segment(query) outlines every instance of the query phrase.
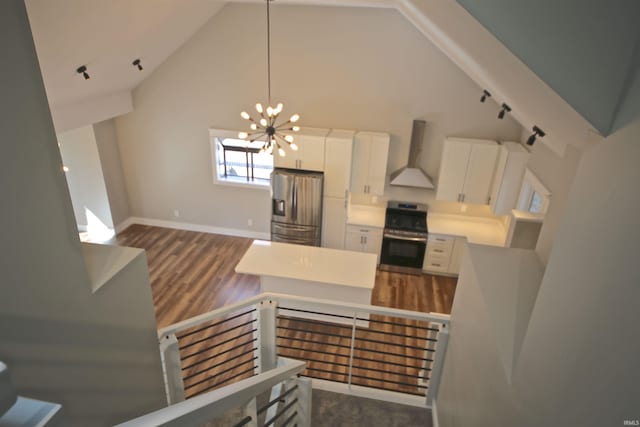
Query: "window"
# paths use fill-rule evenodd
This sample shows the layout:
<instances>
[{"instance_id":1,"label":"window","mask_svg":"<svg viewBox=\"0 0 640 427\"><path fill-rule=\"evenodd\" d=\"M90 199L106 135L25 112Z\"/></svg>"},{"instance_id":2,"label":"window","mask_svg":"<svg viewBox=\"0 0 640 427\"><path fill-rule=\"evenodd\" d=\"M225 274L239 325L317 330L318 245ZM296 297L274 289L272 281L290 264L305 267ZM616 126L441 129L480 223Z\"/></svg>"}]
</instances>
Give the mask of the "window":
<instances>
[{"instance_id":1,"label":"window","mask_svg":"<svg viewBox=\"0 0 640 427\"><path fill-rule=\"evenodd\" d=\"M531 213L543 215L545 214L550 201L551 193L537 177L528 169L526 170L521 189L517 206L517 209Z\"/></svg>"},{"instance_id":2,"label":"window","mask_svg":"<svg viewBox=\"0 0 640 427\"><path fill-rule=\"evenodd\" d=\"M210 129L210 139L212 155L214 182L217 183L246 186L268 187L270 182L270 175L273 169L273 156L259 152L264 142L258 141L251 143L237 138L237 132L233 131Z\"/></svg>"}]
</instances>

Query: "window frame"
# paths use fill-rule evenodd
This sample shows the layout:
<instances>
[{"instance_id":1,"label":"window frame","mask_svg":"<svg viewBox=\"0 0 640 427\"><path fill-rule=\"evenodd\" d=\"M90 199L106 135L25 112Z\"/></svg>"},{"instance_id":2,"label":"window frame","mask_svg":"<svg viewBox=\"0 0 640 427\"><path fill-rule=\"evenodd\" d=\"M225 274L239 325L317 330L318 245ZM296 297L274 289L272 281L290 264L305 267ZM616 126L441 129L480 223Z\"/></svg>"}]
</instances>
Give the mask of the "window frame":
<instances>
[{"instance_id":1,"label":"window frame","mask_svg":"<svg viewBox=\"0 0 640 427\"><path fill-rule=\"evenodd\" d=\"M268 191L270 191L270 181L263 182L249 181L233 179L234 180L221 178L218 173L217 143L216 138L227 138L238 139L238 131L209 128L209 141L211 153L210 158L210 162L212 169L213 184L217 185L257 189Z\"/></svg>"},{"instance_id":2,"label":"window frame","mask_svg":"<svg viewBox=\"0 0 640 427\"><path fill-rule=\"evenodd\" d=\"M551 193L548 189L532 171L528 168L526 168L522 184L516 209L521 211L530 212L530 208L535 194L539 195L541 199L541 211L533 214L544 216L550 203Z\"/></svg>"}]
</instances>

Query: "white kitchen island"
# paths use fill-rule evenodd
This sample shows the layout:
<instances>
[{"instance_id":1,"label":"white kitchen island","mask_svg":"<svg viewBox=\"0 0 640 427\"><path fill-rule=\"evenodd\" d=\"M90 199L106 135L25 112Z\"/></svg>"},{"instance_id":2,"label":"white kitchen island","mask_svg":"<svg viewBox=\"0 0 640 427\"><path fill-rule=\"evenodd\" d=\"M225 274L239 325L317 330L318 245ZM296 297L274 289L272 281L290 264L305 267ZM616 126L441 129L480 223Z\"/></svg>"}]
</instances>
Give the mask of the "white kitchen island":
<instances>
[{"instance_id":1,"label":"white kitchen island","mask_svg":"<svg viewBox=\"0 0 640 427\"><path fill-rule=\"evenodd\" d=\"M260 276L261 292L270 292L359 304L370 305L372 292L375 282L377 256L374 254L284 243L255 240L235 268L236 273L251 274ZM301 317L319 318L308 313L292 313L286 314ZM331 314L352 315L352 313L333 309ZM322 320L337 322L341 320L322 316ZM343 318L342 322L349 321Z\"/></svg>"}]
</instances>

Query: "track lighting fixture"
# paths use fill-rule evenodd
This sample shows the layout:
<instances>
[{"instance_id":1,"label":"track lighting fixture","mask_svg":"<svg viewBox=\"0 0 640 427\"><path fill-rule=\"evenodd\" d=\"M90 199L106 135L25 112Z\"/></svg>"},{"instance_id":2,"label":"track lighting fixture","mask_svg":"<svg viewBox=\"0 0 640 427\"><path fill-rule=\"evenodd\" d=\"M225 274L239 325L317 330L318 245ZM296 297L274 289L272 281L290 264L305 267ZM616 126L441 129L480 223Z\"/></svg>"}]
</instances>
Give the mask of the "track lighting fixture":
<instances>
[{"instance_id":1,"label":"track lighting fixture","mask_svg":"<svg viewBox=\"0 0 640 427\"><path fill-rule=\"evenodd\" d=\"M133 66L137 67L140 72L141 70L142 72L143 68L141 64L141 61L138 57L138 59L135 59L132 63Z\"/></svg>"},{"instance_id":2,"label":"track lighting fixture","mask_svg":"<svg viewBox=\"0 0 640 427\"><path fill-rule=\"evenodd\" d=\"M488 97L491 97L491 93L486 90L483 90L483 94L481 98L480 97L480 102L484 103Z\"/></svg>"},{"instance_id":3,"label":"track lighting fixture","mask_svg":"<svg viewBox=\"0 0 640 427\"><path fill-rule=\"evenodd\" d=\"M505 103L503 103L502 106L502 108L498 115L499 120L500 119L503 119L505 115L506 112L511 112L511 108Z\"/></svg>"},{"instance_id":4,"label":"track lighting fixture","mask_svg":"<svg viewBox=\"0 0 640 427\"><path fill-rule=\"evenodd\" d=\"M546 135L544 131L535 125L534 124L533 129L532 129L534 133L527 139L526 144L530 146L534 144L536 140L536 137L543 137Z\"/></svg>"},{"instance_id":5,"label":"track lighting fixture","mask_svg":"<svg viewBox=\"0 0 640 427\"><path fill-rule=\"evenodd\" d=\"M79 66L76 70L77 73L82 75L86 81L87 80L91 78L87 72L87 66L85 65Z\"/></svg>"}]
</instances>

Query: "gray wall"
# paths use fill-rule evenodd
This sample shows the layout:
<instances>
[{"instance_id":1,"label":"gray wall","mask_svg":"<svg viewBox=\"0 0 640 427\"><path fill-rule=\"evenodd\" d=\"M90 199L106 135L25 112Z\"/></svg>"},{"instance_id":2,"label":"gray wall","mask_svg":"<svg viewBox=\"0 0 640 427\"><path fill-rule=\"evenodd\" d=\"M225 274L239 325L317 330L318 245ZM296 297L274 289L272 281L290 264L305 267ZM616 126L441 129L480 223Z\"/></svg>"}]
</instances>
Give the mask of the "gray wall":
<instances>
[{"instance_id":1,"label":"gray wall","mask_svg":"<svg viewBox=\"0 0 640 427\"><path fill-rule=\"evenodd\" d=\"M163 404L163 392L146 265L142 256L121 275L119 285L92 293L79 242L70 198L25 10L23 0L0 1L0 27L4 33L0 43L3 59L0 75L2 94L0 98L0 125L3 154L0 172L0 193L3 203L0 210L2 253L0 260L0 357L8 366L19 394L61 403L71 426L104 426L155 409ZM122 292L122 284L136 284L126 287L128 294Z\"/></svg>"},{"instance_id":2,"label":"gray wall","mask_svg":"<svg viewBox=\"0 0 640 427\"><path fill-rule=\"evenodd\" d=\"M533 2L506 0L486 0L482 1L458 0L469 12L543 80L606 136L610 132L616 112L624 94L627 76L632 69L633 51L640 38L640 27L636 24L640 19L640 2L633 0L588 1L580 0L540 0Z\"/></svg>"},{"instance_id":3,"label":"gray wall","mask_svg":"<svg viewBox=\"0 0 640 427\"><path fill-rule=\"evenodd\" d=\"M57 136L63 163L69 169L65 174L69 188L77 224L84 231L88 225L87 210L96 217L107 227L113 229L114 224L112 217L99 153L92 125L61 133Z\"/></svg>"},{"instance_id":4,"label":"gray wall","mask_svg":"<svg viewBox=\"0 0 640 427\"><path fill-rule=\"evenodd\" d=\"M448 135L519 140L521 127L510 118L497 120L498 107L492 101L480 104L481 89L395 10L275 5L272 9L272 86L274 100L284 101L285 113L301 113L301 126L390 132L392 136L388 174L406 164L412 119L422 118L428 121L425 149L419 162L435 178L438 174L443 138ZM132 215L246 230L247 218L254 218L254 231L268 232L268 191L213 186L207 128L245 129L246 124L238 113L266 99L265 13L263 6L252 4L228 4L189 41L134 90L134 111L115 120ZM434 191L388 188L389 197L432 203ZM180 219L173 218L174 209L180 209Z\"/></svg>"},{"instance_id":5,"label":"gray wall","mask_svg":"<svg viewBox=\"0 0 640 427\"><path fill-rule=\"evenodd\" d=\"M130 211L127 191L123 173L115 126L114 120L107 120L93 125L94 132L98 150L112 217L114 225L117 226L130 217Z\"/></svg>"}]
</instances>

